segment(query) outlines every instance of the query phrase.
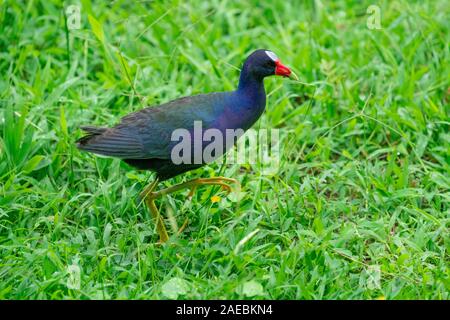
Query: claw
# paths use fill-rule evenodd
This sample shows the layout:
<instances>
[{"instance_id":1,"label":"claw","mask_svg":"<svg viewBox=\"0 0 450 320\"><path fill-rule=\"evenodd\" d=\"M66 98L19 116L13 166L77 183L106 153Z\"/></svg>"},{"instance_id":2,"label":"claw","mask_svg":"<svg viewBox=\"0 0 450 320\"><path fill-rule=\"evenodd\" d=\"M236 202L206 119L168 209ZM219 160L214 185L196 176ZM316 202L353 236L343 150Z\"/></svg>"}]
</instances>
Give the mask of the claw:
<instances>
[{"instance_id":1,"label":"claw","mask_svg":"<svg viewBox=\"0 0 450 320\"><path fill-rule=\"evenodd\" d=\"M187 225L189 221L187 217L183 224L178 230L177 234L180 235L187 226Z\"/></svg>"},{"instance_id":2,"label":"claw","mask_svg":"<svg viewBox=\"0 0 450 320\"><path fill-rule=\"evenodd\" d=\"M190 191L187 197L188 197L189 200L191 200L196 190L197 186L193 186L190 190Z\"/></svg>"},{"instance_id":3,"label":"claw","mask_svg":"<svg viewBox=\"0 0 450 320\"><path fill-rule=\"evenodd\" d=\"M227 195L231 193L232 192L232 188L228 185L222 185L221 188L227 192Z\"/></svg>"}]
</instances>

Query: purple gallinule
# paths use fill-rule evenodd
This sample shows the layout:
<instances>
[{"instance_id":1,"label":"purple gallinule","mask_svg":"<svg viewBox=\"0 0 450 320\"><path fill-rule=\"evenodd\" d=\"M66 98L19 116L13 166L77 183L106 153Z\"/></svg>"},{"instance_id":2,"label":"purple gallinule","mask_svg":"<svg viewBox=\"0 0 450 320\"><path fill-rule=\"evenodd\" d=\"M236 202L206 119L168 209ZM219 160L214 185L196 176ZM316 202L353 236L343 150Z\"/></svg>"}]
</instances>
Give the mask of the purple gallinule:
<instances>
[{"instance_id":1,"label":"purple gallinule","mask_svg":"<svg viewBox=\"0 0 450 320\"><path fill-rule=\"evenodd\" d=\"M143 109L125 116L118 125L111 128L88 126L80 127L88 134L77 141L77 147L82 150L102 155L116 157L137 168L156 172L156 179L141 194L156 221L161 243L168 240L168 235L164 223L154 202L156 198L182 189L191 188L190 196L199 185L218 185L231 192L230 184L239 183L234 179L222 177L194 179L156 192L154 190L159 182L205 165L208 161L174 161L173 152L177 142L172 140L173 132L177 129L184 129L192 134L194 130L194 122L201 121L202 133L209 129L216 129L223 133L228 129L245 131L255 123L264 111L266 103L266 96L263 79L268 76L275 75L290 77L292 73L289 68L283 65L274 53L268 50L261 49L253 52L246 60L241 71L237 90L226 92L221 92L198 95L177 99L161 105ZM206 146L205 141L200 141L200 154ZM194 159L196 155L194 150L194 155L188 155L188 160ZM195 148L197 136L190 143ZM233 144L224 146L226 152ZM218 153L216 157L222 155Z\"/></svg>"}]
</instances>

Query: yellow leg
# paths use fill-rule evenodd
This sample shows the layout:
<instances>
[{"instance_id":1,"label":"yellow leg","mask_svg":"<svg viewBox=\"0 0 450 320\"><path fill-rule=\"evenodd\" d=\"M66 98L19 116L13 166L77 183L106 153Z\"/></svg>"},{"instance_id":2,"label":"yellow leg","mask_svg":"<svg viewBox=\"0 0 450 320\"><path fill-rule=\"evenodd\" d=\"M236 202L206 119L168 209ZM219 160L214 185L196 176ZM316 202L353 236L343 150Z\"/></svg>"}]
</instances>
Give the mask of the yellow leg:
<instances>
[{"instance_id":1,"label":"yellow leg","mask_svg":"<svg viewBox=\"0 0 450 320\"><path fill-rule=\"evenodd\" d=\"M152 192L152 197L156 198L182 190L187 189L191 189L190 193L189 193L188 197L192 197L197 188L202 185L218 185L225 189L229 194L232 190L229 184L233 184L240 185L238 181L234 179L222 177L215 177L213 178L199 178L195 179L173 186L163 189L157 192Z\"/></svg>"},{"instance_id":2,"label":"yellow leg","mask_svg":"<svg viewBox=\"0 0 450 320\"><path fill-rule=\"evenodd\" d=\"M151 213L157 224L157 230L160 236L160 242L163 243L167 241L169 237L162 218L154 202L154 200L163 196L169 194L186 189L191 189L188 197L191 198L198 186L207 185L219 185L229 193L233 190L232 189L229 184L235 184L240 187L240 185L238 181L234 179L222 177L216 177L212 178L201 178L195 179L173 186L161 190L156 192L152 191L157 187L158 180L149 185L141 194L141 198L144 199ZM187 219L182 227L178 231L178 235L187 226Z\"/></svg>"},{"instance_id":3,"label":"yellow leg","mask_svg":"<svg viewBox=\"0 0 450 320\"><path fill-rule=\"evenodd\" d=\"M163 219L158 210L155 204L154 199L151 195L159 182L157 178L155 181L145 188L143 192L140 195L141 199L144 199L146 204L151 212L152 216L156 221L156 225L157 231L160 237L160 242L162 243L166 242L169 238L167 231L165 227Z\"/></svg>"}]
</instances>

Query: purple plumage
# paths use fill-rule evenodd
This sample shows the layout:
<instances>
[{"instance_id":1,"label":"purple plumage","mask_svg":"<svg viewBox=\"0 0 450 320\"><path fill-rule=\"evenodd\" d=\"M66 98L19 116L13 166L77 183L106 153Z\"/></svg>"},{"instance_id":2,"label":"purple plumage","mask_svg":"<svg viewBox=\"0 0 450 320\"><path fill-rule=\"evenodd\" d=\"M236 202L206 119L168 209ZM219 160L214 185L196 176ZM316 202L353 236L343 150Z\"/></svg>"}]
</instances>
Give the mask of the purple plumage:
<instances>
[{"instance_id":1,"label":"purple plumage","mask_svg":"<svg viewBox=\"0 0 450 320\"><path fill-rule=\"evenodd\" d=\"M123 117L119 124L111 128L99 128L91 126L80 127L88 134L77 141L77 147L82 150L98 154L120 158L129 164L140 169L155 171L159 180L165 180L190 170L197 169L207 162L175 164L171 156L176 141L172 141L172 133L177 129L185 129L191 133L194 128L194 122L199 121L202 125L202 130L217 129L224 134L226 129L238 129L247 130L257 121L265 109L266 97L263 80L267 76L273 75L290 76L290 70L281 64L276 56L270 51L261 49L254 52L246 59L241 72L238 89L234 91L213 93L181 98L158 106L146 108Z\"/></svg>"}]
</instances>

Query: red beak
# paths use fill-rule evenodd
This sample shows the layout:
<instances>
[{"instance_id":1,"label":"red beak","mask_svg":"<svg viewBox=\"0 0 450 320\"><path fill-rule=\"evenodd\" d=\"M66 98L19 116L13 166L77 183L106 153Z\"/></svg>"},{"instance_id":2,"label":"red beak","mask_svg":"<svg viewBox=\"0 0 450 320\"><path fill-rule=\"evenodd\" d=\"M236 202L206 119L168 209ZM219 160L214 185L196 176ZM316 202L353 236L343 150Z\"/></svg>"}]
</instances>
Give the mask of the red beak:
<instances>
[{"instance_id":1,"label":"red beak","mask_svg":"<svg viewBox=\"0 0 450 320\"><path fill-rule=\"evenodd\" d=\"M276 63L275 74L276 75L287 77L289 77L291 73L291 70L287 67L283 65L280 61L281 60L278 60L274 63Z\"/></svg>"}]
</instances>

